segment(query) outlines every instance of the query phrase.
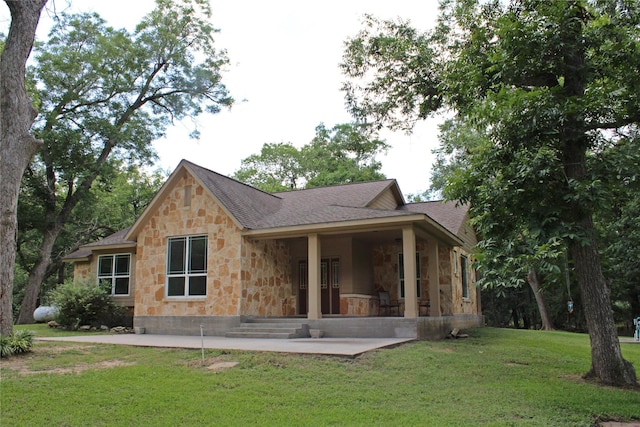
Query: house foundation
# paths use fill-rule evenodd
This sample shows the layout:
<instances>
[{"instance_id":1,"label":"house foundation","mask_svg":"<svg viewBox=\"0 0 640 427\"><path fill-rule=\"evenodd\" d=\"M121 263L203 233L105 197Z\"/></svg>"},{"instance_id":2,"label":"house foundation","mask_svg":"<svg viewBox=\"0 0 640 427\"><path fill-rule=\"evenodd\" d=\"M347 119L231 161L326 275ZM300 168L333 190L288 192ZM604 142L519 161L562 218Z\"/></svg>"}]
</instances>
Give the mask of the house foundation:
<instances>
[{"instance_id":1,"label":"house foundation","mask_svg":"<svg viewBox=\"0 0 640 427\"><path fill-rule=\"evenodd\" d=\"M454 328L465 329L480 327L484 324L484 316L465 314L450 316L410 318L398 317L326 317L318 319L308 319L303 317L287 318L270 318L269 321L278 322L290 322L294 319L298 322L308 325L309 329L320 331L324 338L410 338L422 340L437 340L445 338ZM238 327L245 322L250 322L257 318L241 316L215 317L211 316L135 316L134 321L134 328L144 328L146 334L179 335L200 335L202 325L202 333L207 336L223 336L230 330Z\"/></svg>"}]
</instances>

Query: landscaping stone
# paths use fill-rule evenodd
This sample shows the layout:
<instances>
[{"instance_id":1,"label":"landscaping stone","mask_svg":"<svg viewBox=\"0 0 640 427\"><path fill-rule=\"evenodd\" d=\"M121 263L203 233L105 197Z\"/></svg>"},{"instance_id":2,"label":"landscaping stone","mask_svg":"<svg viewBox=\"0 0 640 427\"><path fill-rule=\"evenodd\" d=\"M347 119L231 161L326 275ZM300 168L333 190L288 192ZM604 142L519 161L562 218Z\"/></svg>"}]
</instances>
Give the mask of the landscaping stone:
<instances>
[{"instance_id":1,"label":"landscaping stone","mask_svg":"<svg viewBox=\"0 0 640 427\"><path fill-rule=\"evenodd\" d=\"M132 333L134 332L133 328L129 328L122 326L115 326L117 327L112 327L110 330L110 332L120 334L125 334Z\"/></svg>"}]
</instances>

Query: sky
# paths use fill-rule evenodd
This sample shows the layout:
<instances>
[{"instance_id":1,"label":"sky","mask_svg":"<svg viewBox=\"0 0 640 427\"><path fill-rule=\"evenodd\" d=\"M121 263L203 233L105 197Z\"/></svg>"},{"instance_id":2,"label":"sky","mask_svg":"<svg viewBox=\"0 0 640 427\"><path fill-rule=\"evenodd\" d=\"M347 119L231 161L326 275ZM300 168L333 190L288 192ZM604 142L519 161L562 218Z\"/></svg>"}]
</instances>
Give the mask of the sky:
<instances>
[{"instance_id":1,"label":"sky","mask_svg":"<svg viewBox=\"0 0 640 427\"><path fill-rule=\"evenodd\" d=\"M223 74L223 81L236 101L232 108L215 115L202 115L197 119L202 138L196 141L188 138L190 128L178 122L167 130L166 137L153 143L159 157L158 166L171 172L183 158L225 175L231 175L240 168L242 159L259 152L265 143L290 143L298 147L309 143L314 136L316 126L323 122L327 128L353 120L345 108L344 94L340 89L344 80L339 68L346 40L361 30L363 14L367 13L383 19L409 19L414 27L425 30L434 25L438 9L438 0L327 0L323 1L279 0L264 1L254 0L211 0L213 25L221 31L214 37L219 49L226 49L231 63ZM430 119L418 124L411 135L383 130L380 135L392 147L387 154L378 156L384 174L389 178L396 178L404 194L418 194L428 189L431 166L435 159L432 150L438 146L438 119ZM50 0L42 16L37 36L39 40L45 40L52 10L64 10L70 3L73 10L97 12L113 27L132 30L140 19L154 7L154 0ZM0 10L0 29L6 33L8 11L4 5Z\"/></svg>"}]
</instances>

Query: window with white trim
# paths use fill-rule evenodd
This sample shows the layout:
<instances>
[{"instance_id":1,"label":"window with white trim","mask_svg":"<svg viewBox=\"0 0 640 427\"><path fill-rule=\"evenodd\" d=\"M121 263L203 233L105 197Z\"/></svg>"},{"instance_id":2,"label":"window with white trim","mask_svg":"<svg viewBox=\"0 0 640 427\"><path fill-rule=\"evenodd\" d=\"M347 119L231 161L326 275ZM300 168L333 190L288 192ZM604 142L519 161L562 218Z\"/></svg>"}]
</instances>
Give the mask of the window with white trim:
<instances>
[{"instance_id":1,"label":"window with white trim","mask_svg":"<svg viewBox=\"0 0 640 427\"><path fill-rule=\"evenodd\" d=\"M129 296L130 272L130 264L131 258L130 254L116 254L114 255L102 255L98 257L98 283L108 282L111 287L111 294L119 296Z\"/></svg>"},{"instance_id":2,"label":"window with white trim","mask_svg":"<svg viewBox=\"0 0 640 427\"><path fill-rule=\"evenodd\" d=\"M462 284L462 297L468 300L469 296L469 284L468 280L467 261L467 257L461 254L460 260L460 264Z\"/></svg>"},{"instance_id":3,"label":"window with white trim","mask_svg":"<svg viewBox=\"0 0 640 427\"><path fill-rule=\"evenodd\" d=\"M404 274L404 262L403 253L398 253L398 263L399 285L399 298L405 298L405 290L404 285L405 281ZM421 296L421 277L420 256L419 252L416 252L416 277L417 293L417 297L420 298Z\"/></svg>"},{"instance_id":4,"label":"window with white trim","mask_svg":"<svg viewBox=\"0 0 640 427\"><path fill-rule=\"evenodd\" d=\"M197 297L206 295L207 261L207 253L208 239L206 235L204 236L193 236L173 237L168 239L167 250L167 296L172 297Z\"/></svg>"}]
</instances>

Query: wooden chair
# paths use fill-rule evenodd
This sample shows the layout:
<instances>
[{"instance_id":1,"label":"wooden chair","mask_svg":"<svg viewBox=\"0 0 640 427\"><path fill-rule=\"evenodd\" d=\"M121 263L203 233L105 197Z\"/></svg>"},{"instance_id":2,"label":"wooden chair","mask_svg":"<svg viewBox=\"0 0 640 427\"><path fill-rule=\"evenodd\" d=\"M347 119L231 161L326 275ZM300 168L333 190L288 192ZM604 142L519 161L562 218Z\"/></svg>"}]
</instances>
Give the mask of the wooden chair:
<instances>
[{"instance_id":1,"label":"wooden chair","mask_svg":"<svg viewBox=\"0 0 640 427\"><path fill-rule=\"evenodd\" d=\"M421 301L420 300L418 310L419 308L419 315L421 315L421 309L424 308L425 308L425 316L430 316L430 302L428 301Z\"/></svg>"},{"instance_id":2,"label":"wooden chair","mask_svg":"<svg viewBox=\"0 0 640 427\"><path fill-rule=\"evenodd\" d=\"M399 315L399 302L392 302L388 291L380 291L379 294L379 316L381 314L382 309L386 309L386 314L391 315L394 307L396 311L396 315Z\"/></svg>"}]
</instances>

